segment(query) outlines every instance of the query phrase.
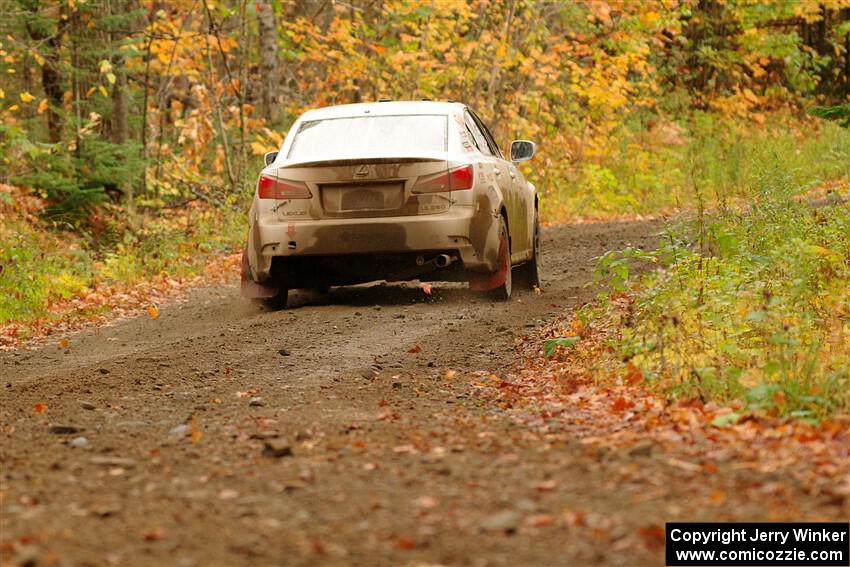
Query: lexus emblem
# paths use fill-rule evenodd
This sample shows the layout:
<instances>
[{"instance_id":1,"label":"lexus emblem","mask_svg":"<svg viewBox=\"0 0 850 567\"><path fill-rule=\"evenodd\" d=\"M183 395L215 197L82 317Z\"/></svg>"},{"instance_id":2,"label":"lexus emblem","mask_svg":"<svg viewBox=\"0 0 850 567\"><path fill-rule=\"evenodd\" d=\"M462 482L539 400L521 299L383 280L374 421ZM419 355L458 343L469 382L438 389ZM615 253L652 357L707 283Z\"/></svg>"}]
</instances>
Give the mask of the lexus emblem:
<instances>
[{"instance_id":1,"label":"lexus emblem","mask_svg":"<svg viewBox=\"0 0 850 567\"><path fill-rule=\"evenodd\" d=\"M364 177L369 175L369 166L364 164L355 167L354 172L355 177Z\"/></svg>"}]
</instances>

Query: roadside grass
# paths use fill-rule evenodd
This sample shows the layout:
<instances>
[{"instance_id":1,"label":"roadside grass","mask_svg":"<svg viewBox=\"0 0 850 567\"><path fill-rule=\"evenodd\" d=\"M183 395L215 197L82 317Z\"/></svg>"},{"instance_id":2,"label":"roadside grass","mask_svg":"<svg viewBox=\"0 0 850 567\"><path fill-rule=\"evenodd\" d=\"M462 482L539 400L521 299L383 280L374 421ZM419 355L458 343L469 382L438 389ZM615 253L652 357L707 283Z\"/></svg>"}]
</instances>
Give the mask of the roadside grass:
<instances>
[{"instance_id":1,"label":"roadside grass","mask_svg":"<svg viewBox=\"0 0 850 567\"><path fill-rule=\"evenodd\" d=\"M183 208L139 217L141 227L131 232L118 216L119 211L103 208L83 230L66 230L60 225L43 220L40 215L47 203L29 191L9 186L0 186L0 299L0 325L14 325L15 340L21 340L51 322L96 315L110 308L108 303L71 301L88 296L95 298L136 285L153 284L155 280L186 280L202 273L210 259L240 249L244 239L244 212L241 208L225 207L218 208L195 202Z\"/></svg>"},{"instance_id":2,"label":"roadside grass","mask_svg":"<svg viewBox=\"0 0 850 567\"><path fill-rule=\"evenodd\" d=\"M830 170L814 168L810 173L789 172L786 164L765 157L763 169L754 169L747 207L729 207L666 227L656 250L648 251L632 248L609 253L599 259L597 273L613 290L579 312L576 326L593 328L605 335L606 361L596 367L621 380L640 377L641 381L672 396L732 403L737 410L722 419L732 423L745 412L759 412L815 420L850 412L850 207L840 199L850 197L850 159L844 162L844 174L830 185L831 197L815 206L803 198L812 188L800 180ZM634 274L635 264L642 262L657 269Z\"/></svg>"},{"instance_id":3,"label":"roadside grass","mask_svg":"<svg viewBox=\"0 0 850 567\"><path fill-rule=\"evenodd\" d=\"M599 159L582 161L560 177L535 180L542 194L541 213L544 221L554 223L589 218L605 218L667 214L685 208L702 205L712 207L744 201L750 197L764 170L775 169L797 185L845 176L850 166L850 133L833 123L775 115L763 126L739 124L705 113L696 113L684 123L670 122L661 126L649 127L642 123L623 124L609 144L609 150Z\"/></svg>"}]
</instances>

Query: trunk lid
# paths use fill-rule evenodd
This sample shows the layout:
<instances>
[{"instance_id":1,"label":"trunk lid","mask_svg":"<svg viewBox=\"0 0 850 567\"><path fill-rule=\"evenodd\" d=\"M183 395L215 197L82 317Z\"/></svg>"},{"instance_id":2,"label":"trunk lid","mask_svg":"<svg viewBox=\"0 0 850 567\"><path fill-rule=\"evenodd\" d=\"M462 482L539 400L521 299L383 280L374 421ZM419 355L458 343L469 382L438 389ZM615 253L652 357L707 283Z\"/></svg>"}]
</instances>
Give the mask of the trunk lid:
<instances>
[{"instance_id":1,"label":"trunk lid","mask_svg":"<svg viewBox=\"0 0 850 567\"><path fill-rule=\"evenodd\" d=\"M447 159L444 153L439 154L386 157L360 157L304 161L286 164L273 172L277 177L306 183L312 194L309 204L303 201L301 206L310 207L310 216L314 218L365 218L435 214L448 211L451 204L449 192L420 194L412 191L418 180L447 172ZM287 206L290 216L292 207L298 205L294 199Z\"/></svg>"}]
</instances>

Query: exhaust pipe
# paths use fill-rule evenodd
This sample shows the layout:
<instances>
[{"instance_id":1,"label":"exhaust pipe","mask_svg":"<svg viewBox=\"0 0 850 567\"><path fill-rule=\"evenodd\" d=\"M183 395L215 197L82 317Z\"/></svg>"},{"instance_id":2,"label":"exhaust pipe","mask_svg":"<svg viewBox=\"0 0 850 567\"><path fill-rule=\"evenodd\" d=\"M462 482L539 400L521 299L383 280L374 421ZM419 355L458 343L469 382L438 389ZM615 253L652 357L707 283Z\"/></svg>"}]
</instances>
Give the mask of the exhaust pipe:
<instances>
[{"instance_id":1,"label":"exhaust pipe","mask_svg":"<svg viewBox=\"0 0 850 567\"><path fill-rule=\"evenodd\" d=\"M445 268L451 264L455 261L455 257L447 254L441 254L436 256L435 260L435 265L440 268Z\"/></svg>"}]
</instances>

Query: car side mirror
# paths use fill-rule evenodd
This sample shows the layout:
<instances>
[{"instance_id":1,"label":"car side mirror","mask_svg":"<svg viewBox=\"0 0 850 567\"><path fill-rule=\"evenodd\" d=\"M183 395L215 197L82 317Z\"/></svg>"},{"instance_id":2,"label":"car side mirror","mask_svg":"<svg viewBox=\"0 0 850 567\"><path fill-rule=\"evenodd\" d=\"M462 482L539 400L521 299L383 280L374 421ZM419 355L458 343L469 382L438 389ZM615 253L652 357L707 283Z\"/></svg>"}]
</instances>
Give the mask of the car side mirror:
<instances>
[{"instance_id":1,"label":"car side mirror","mask_svg":"<svg viewBox=\"0 0 850 567\"><path fill-rule=\"evenodd\" d=\"M266 166L267 166L274 162L278 154L278 151L272 151L274 152L269 152L265 153L264 158L264 162Z\"/></svg>"},{"instance_id":2,"label":"car side mirror","mask_svg":"<svg viewBox=\"0 0 850 567\"><path fill-rule=\"evenodd\" d=\"M511 143L510 152L510 158L512 162L516 163L528 160L532 158L535 152L535 143L527 140L516 140Z\"/></svg>"}]
</instances>

